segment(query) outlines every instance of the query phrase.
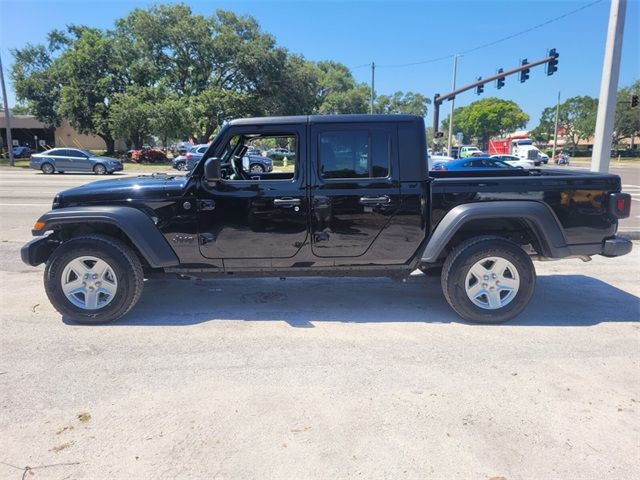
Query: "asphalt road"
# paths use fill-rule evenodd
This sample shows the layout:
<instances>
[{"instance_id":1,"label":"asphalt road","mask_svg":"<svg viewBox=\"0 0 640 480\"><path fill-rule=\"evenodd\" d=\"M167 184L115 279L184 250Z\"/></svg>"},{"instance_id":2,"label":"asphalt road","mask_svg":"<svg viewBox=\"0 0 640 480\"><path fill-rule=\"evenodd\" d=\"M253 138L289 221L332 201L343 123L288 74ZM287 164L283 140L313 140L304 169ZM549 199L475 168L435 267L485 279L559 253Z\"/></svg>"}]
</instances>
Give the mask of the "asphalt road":
<instances>
[{"instance_id":1,"label":"asphalt road","mask_svg":"<svg viewBox=\"0 0 640 480\"><path fill-rule=\"evenodd\" d=\"M50 305L42 287L42 267L33 268L20 263L19 250L37 216L48 209L54 192L95 178L91 176L41 176L35 173L0 170L0 479L52 479L344 479L639 479L640 473L640 242L629 256L612 259L597 257L587 264L577 260L535 263L539 280L530 306L518 319L501 326L464 325L443 300L438 279L415 274L404 284L385 279L248 279L188 281L166 278L147 281L140 303L120 322L96 327L66 324Z\"/></svg>"}]
</instances>

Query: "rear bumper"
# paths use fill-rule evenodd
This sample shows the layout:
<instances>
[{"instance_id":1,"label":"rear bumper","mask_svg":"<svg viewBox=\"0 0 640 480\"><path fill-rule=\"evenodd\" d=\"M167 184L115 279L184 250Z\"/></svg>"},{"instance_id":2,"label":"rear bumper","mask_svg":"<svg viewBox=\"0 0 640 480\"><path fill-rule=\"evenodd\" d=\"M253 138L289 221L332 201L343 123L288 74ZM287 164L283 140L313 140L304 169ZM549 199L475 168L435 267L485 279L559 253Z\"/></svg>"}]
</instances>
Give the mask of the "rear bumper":
<instances>
[{"instance_id":1,"label":"rear bumper","mask_svg":"<svg viewBox=\"0 0 640 480\"><path fill-rule=\"evenodd\" d=\"M615 257L625 255L631 252L633 245L631 241L625 238L615 236L612 238L604 240L601 254L606 257Z\"/></svg>"},{"instance_id":2,"label":"rear bumper","mask_svg":"<svg viewBox=\"0 0 640 480\"><path fill-rule=\"evenodd\" d=\"M59 244L59 242L50 239L49 236L40 236L30 241L21 248L21 259L26 265L36 266L46 262L53 251Z\"/></svg>"}]
</instances>

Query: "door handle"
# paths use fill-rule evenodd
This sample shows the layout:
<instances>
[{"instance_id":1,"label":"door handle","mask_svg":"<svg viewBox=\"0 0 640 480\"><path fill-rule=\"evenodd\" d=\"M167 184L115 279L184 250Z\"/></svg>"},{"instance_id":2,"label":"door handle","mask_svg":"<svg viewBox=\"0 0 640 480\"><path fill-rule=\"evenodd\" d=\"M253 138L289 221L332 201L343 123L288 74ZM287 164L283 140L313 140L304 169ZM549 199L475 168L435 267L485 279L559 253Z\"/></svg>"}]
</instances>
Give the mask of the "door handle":
<instances>
[{"instance_id":1,"label":"door handle","mask_svg":"<svg viewBox=\"0 0 640 480\"><path fill-rule=\"evenodd\" d=\"M287 207L296 206L300 206L301 204L301 199L295 198L277 198L272 202L274 202L274 206Z\"/></svg>"},{"instance_id":2,"label":"door handle","mask_svg":"<svg viewBox=\"0 0 640 480\"><path fill-rule=\"evenodd\" d=\"M371 197L361 197L359 201L360 205L378 205L389 204L391 201L390 197L386 195L381 195L383 196Z\"/></svg>"}]
</instances>

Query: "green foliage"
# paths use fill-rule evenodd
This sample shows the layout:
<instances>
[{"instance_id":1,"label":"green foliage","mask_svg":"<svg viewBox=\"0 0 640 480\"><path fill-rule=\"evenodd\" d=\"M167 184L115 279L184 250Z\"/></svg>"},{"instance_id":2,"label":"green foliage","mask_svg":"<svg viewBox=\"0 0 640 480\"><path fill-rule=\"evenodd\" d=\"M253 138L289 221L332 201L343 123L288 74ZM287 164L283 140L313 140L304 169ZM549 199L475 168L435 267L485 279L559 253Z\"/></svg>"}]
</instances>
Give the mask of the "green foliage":
<instances>
[{"instance_id":1,"label":"green foliage","mask_svg":"<svg viewBox=\"0 0 640 480\"><path fill-rule=\"evenodd\" d=\"M390 114L411 114L425 117L427 113L427 105L431 103L430 99L418 93L409 92L405 93L399 91L389 96L381 95L376 98L374 107L377 113Z\"/></svg>"},{"instance_id":2,"label":"green foliage","mask_svg":"<svg viewBox=\"0 0 640 480\"><path fill-rule=\"evenodd\" d=\"M124 137L128 142L139 145L150 135L157 135L163 143L190 135L206 142L229 119L248 116L345 113L365 113L369 111L370 89L366 84L357 84L347 66L331 61L311 62L278 46L273 36L262 31L254 18L219 9L211 16L196 14L186 4L166 4L132 10L127 16L116 21L113 29L102 30L80 25L70 25L64 30L52 30L47 36L47 45L29 45L13 52L15 60L11 74L17 98L42 121L57 126L64 117L79 131L98 135L104 139L109 151L113 150L114 138ZM415 113L424 117L428 100L420 94L397 92L391 96L379 95L375 111L387 113Z\"/></svg>"},{"instance_id":3,"label":"green foliage","mask_svg":"<svg viewBox=\"0 0 640 480\"><path fill-rule=\"evenodd\" d=\"M618 144L624 139L629 139L640 136L640 107L631 107L631 97L634 95L640 95L640 81L638 81L627 87L621 88L618 92L614 128L614 144Z\"/></svg>"},{"instance_id":4,"label":"green foliage","mask_svg":"<svg viewBox=\"0 0 640 480\"><path fill-rule=\"evenodd\" d=\"M563 131L566 138L572 150L572 155L575 151L579 141L588 139L594 134L597 111L598 100L587 96L577 96L569 98L559 106L558 119L558 128ZM531 133L534 140L539 141L548 141L553 138L555 123L556 106L551 106L544 109L541 116L539 124Z\"/></svg>"},{"instance_id":5,"label":"green foliage","mask_svg":"<svg viewBox=\"0 0 640 480\"><path fill-rule=\"evenodd\" d=\"M524 127L529 120L529 116L513 101L489 97L472 103L468 106L456 108L454 112L454 131L463 133L465 138L475 138L485 145L491 137L505 134ZM441 131L448 131L449 115L441 123Z\"/></svg>"}]
</instances>

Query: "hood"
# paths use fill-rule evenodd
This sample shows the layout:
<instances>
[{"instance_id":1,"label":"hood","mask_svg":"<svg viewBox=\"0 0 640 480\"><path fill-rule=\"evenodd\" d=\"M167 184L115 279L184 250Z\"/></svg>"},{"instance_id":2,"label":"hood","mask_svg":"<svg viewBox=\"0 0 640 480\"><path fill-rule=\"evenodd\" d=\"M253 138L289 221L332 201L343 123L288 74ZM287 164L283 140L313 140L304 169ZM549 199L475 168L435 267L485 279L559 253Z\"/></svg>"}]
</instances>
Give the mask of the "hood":
<instances>
[{"instance_id":1,"label":"hood","mask_svg":"<svg viewBox=\"0 0 640 480\"><path fill-rule=\"evenodd\" d=\"M56 197L53 204L56 208L108 202L129 202L135 200L163 199L182 191L187 179L181 176L177 177L153 174L134 177L97 181L62 191Z\"/></svg>"}]
</instances>

